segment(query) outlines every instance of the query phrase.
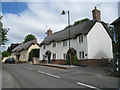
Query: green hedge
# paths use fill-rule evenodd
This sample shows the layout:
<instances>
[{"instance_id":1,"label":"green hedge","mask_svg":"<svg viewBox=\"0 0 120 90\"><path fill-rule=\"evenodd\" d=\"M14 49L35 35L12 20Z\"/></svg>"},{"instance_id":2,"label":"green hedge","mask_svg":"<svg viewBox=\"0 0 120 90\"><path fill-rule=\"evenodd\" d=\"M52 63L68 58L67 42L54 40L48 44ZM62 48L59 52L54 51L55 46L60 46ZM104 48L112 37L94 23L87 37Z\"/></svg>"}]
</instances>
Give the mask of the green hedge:
<instances>
[{"instance_id":1,"label":"green hedge","mask_svg":"<svg viewBox=\"0 0 120 90\"><path fill-rule=\"evenodd\" d=\"M31 52L29 53L29 57L28 61L31 61L33 57L38 57L39 59L39 49L35 49L31 50Z\"/></svg>"},{"instance_id":2,"label":"green hedge","mask_svg":"<svg viewBox=\"0 0 120 90\"><path fill-rule=\"evenodd\" d=\"M74 56L74 60L73 64L76 65L78 65L78 59L76 53Z\"/></svg>"}]
</instances>

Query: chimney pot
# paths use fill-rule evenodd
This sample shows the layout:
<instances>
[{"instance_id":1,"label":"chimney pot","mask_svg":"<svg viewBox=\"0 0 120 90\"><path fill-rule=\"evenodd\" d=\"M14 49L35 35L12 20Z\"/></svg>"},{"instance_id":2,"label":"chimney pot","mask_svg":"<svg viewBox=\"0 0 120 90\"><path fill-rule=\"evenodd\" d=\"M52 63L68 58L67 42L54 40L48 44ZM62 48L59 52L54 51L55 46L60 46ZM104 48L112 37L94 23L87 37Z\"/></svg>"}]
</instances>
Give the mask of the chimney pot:
<instances>
[{"instance_id":1,"label":"chimney pot","mask_svg":"<svg viewBox=\"0 0 120 90\"><path fill-rule=\"evenodd\" d=\"M37 39L38 38L34 37L34 43L37 44Z\"/></svg>"},{"instance_id":2,"label":"chimney pot","mask_svg":"<svg viewBox=\"0 0 120 90\"><path fill-rule=\"evenodd\" d=\"M98 11L96 5L94 10L93 11L92 9L93 19L95 19L99 22L101 22L100 11L99 9Z\"/></svg>"},{"instance_id":3,"label":"chimney pot","mask_svg":"<svg viewBox=\"0 0 120 90\"><path fill-rule=\"evenodd\" d=\"M52 31L49 27L49 30L47 30L47 35L48 37L51 33L52 35Z\"/></svg>"}]
</instances>

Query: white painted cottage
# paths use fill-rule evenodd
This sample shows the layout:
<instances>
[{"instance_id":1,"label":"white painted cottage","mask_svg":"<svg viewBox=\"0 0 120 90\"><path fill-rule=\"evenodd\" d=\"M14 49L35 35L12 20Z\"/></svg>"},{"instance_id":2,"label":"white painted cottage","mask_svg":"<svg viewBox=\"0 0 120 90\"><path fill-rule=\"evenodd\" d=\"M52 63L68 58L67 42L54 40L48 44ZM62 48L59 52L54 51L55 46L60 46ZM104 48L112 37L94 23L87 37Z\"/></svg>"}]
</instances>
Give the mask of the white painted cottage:
<instances>
[{"instance_id":1,"label":"white painted cottage","mask_svg":"<svg viewBox=\"0 0 120 90\"><path fill-rule=\"evenodd\" d=\"M80 24L70 27L70 46L71 51L76 51L76 53L78 60L79 64L96 65L100 64L101 61L100 60L104 58L107 58L112 59L113 57L112 40L112 36L106 26L104 22L101 22L100 17L100 11L96 9L96 6L95 9L91 12L93 12L93 20ZM47 36L40 44L40 62L54 63L59 64L65 64L66 62L66 56L69 49L69 30L67 29L62 30L54 33L51 32L53 31L49 29L47 32L48 35ZM71 57L71 62L74 61L72 55Z\"/></svg>"}]
</instances>

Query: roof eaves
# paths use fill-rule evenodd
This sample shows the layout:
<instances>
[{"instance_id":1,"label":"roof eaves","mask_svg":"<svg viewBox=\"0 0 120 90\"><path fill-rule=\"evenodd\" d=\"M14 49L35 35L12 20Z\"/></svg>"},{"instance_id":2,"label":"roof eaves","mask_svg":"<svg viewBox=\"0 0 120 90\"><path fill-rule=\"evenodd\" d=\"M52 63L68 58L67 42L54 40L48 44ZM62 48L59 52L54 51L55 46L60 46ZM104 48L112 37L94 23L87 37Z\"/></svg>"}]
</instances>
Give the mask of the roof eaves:
<instances>
[{"instance_id":1,"label":"roof eaves","mask_svg":"<svg viewBox=\"0 0 120 90\"><path fill-rule=\"evenodd\" d=\"M111 32L109 30L106 24L102 21L101 23L104 27L107 32L111 38L113 41L114 39Z\"/></svg>"}]
</instances>

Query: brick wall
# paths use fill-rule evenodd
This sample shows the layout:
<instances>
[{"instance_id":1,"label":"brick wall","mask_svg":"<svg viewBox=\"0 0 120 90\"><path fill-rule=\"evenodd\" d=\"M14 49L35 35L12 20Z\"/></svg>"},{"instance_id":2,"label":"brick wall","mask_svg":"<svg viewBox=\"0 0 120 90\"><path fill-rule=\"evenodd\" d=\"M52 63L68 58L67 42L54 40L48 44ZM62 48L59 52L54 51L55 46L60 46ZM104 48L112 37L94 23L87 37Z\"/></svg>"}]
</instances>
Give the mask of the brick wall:
<instances>
[{"instance_id":1,"label":"brick wall","mask_svg":"<svg viewBox=\"0 0 120 90\"><path fill-rule=\"evenodd\" d=\"M78 60L78 64L81 65L85 64L86 66L93 67L113 67L114 65L114 60L111 60L110 62L106 59L85 59L83 60ZM66 64L66 60L60 59L56 59L58 60L51 60L50 63L53 64ZM47 60L41 60L40 63L47 63Z\"/></svg>"}]
</instances>

